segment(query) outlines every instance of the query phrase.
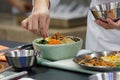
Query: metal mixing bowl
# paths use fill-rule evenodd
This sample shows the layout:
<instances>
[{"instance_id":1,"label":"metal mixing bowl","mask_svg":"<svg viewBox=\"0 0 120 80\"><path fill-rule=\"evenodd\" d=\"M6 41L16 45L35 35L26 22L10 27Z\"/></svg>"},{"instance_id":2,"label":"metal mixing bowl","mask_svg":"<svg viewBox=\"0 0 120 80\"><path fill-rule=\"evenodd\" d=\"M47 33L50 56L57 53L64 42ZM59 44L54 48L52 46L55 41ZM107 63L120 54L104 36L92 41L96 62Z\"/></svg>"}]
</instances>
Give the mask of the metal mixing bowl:
<instances>
[{"instance_id":1,"label":"metal mixing bowl","mask_svg":"<svg viewBox=\"0 0 120 80\"><path fill-rule=\"evenodd\" d=\"M110 3L106 3L94 6L90 8L91 11L96 20L99 19L105 21L106 21L106 17L107 19L108 17L112 19L114 21L115 21L119 20L120 16L120 2L113 2L115 3L112 2Z\"/></svg>"},{"instance_id":2,"label":"metal mixing bowl","mask_svg":"<svg viewBox=\"0 0 120 80\"><path fill-rule=\"evenodd\" d=\"M8 54L5 54L7 60L9 65L13 66L13 68L18 69L27 69L33 67L36 63L36 55L33 49L18 49L8 52L6 53Z\"/></svg>"},{"instance_id":3,"label":"metal mixing bowl","mask_svg":"<svg viewBox=\"0 0 120 80\"><path fill-rule=\"evenodd\" d=\"M120 72L107 72L105 73L100 73L94 74L89 77L89 80L120 80Z\"/></svg>"}]
</instances>

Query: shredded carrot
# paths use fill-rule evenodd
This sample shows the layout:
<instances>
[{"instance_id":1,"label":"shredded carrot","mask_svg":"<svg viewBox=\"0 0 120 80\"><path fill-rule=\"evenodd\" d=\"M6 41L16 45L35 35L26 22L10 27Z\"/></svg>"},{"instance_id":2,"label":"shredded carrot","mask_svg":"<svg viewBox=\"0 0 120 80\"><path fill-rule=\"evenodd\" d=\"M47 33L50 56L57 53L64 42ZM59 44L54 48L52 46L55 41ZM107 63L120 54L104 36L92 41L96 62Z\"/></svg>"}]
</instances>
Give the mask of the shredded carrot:
<instances>
[{"instance_id":1,"label":"shredded carrot","mask_svg":"<svg viewBox=\"0 0 120 80\"><path fill-rule=\"evenodd\" d=\"M48 44L61 44L61 41L54 39L50 39Z\"/></svg>"}]
</instances>

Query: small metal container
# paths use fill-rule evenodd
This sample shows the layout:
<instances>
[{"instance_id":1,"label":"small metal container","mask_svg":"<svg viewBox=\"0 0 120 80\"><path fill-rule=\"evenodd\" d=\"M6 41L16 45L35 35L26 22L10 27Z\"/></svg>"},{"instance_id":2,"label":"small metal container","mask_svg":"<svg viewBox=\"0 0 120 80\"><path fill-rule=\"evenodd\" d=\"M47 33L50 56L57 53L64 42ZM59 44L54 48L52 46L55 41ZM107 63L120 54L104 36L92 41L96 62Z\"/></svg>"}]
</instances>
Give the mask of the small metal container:
<instances>
[{"instance_id":1,"label":"small metal container","mask_svg":"<svg viewBox=\"0 0 120 80\"><path fill-rule=\"evenodd\" d=\"M107 72L105 73L100 73L94 74L89 77L89 80L120 80L120 72Z\"/></svg>"},{"instance_id":2,"label":"small metal container","mask_svg":"<svg viewBox=\"0 0 120 80\"><path fill-rule=\"evenodd\" d=\"M110 18L114 21L116 21L120 19L120 2L113 2L115 3L112 2L110 3L106 3L94 6L90 8L91 11L96 20L99 20L97 19L101 20L106 21L106 18Z\"/></svg>"},{"instance_id":3,"label":"small metal container","mask_svg":"<svg viewBox=\"0 0 120 80\"><path fill-rule=\"evenodd\" d=\"M36 63L36 54L33 49L28 48L24 49L26 48L18 48L18 49L8 52L6 53L8 54L5 54L7 60L9 65L12 66L14 67L12 68L19 69L29 69L33 67Z\"/></svg>"}]
</instances>

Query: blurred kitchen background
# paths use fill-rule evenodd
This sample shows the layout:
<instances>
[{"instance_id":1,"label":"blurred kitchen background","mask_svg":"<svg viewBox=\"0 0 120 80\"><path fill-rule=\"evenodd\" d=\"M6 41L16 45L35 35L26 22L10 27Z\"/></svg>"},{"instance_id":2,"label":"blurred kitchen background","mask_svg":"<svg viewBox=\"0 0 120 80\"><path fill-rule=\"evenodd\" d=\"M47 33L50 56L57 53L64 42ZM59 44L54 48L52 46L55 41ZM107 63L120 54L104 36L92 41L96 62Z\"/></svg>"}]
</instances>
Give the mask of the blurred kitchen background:
<instances>
[{"instance_id":1,"label":"blurred kitchen background","mask_svg":"<svg viewBox=\"0 0 120 80\"><path fill-rule=\"evenodd\" d=\"M49 32L50 35L56 33L56 32L60 32L62 34L66 35L70 35L77 36L83 38L84 42L85 42L86 29L86 25L87 21L86 19L89 8L89 6L90 0L61 0L59 4L53 9L51 9L51 20ZM18 11L14 8L8 3L4 0L0 0L0 39L5 40L15 41L24 42L31 42L36 38L41 37L36 35L35 35L21 27L21 21L25 18L31 13L22 13ZM28 1L31 2L31 0Z\"/></svg>"}]
</instances>

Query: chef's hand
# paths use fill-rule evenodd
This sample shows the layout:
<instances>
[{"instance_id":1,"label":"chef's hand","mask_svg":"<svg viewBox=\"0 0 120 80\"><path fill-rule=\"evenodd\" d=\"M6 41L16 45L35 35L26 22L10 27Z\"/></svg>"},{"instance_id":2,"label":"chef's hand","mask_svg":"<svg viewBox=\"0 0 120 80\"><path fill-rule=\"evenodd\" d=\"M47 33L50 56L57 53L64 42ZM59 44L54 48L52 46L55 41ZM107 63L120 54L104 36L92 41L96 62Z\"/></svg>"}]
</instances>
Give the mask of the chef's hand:
<instances>
[{"instance_id":1,"label":"chef's hand","mask_svg":"<svg viewBox=\"0 0 120 80\"><path fill-rule=\"evenodd\" d=\"M96 23L102 27L106 29L115 29L120 30L120 20L119 20L115 22L113 21L109 18L108 19L107 17L106 22L104 22L100 20L95 20Z\"/></svg>"},{"instance_id":2,"label":"chef's hand","mask_svg":"<svg viewBox=\"0 0 120 80\"><path fill-rule=\"evenodd\" d=\"M40 36L44 37L44 38L48 36L48 29L50 21L50 17L49 6L49 0L34 0L33 10L30 16L24 20L22 22L22 26L28 30Z\"/></svg>"}]
</instances>

